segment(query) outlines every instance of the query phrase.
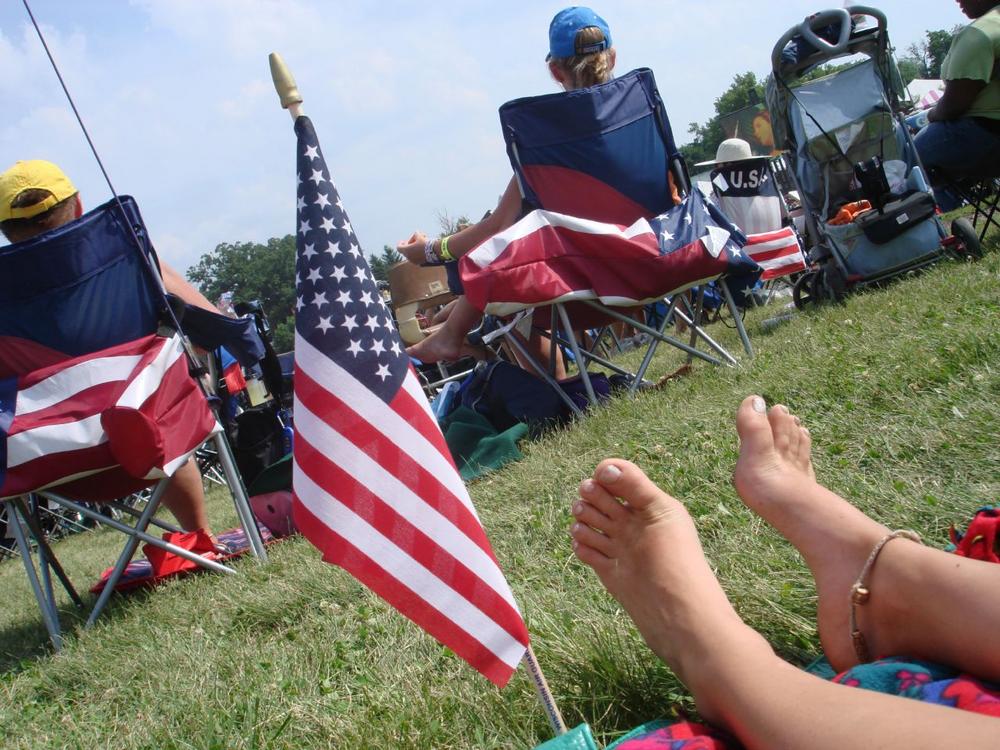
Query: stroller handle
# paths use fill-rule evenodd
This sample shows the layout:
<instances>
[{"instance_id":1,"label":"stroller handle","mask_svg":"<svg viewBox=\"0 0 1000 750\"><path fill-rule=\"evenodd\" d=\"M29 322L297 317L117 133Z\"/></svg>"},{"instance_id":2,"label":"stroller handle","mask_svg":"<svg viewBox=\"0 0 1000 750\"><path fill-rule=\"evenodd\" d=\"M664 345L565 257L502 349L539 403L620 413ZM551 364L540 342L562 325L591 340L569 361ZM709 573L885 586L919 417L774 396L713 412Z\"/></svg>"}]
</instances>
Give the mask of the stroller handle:
<instances>
[{"instance_id":1,"label":"stroller handle","mask_svg":"<svg viewBox=\"0 0 1000 750\"><path fill-rule=\"evenodd\" d=\"M852 16L870 16L877 21L879 33L884 32L887 22L884 13L877 9L865 6L851 6L843 8L824 10L810 16L784 33L773 48L771 58L774 75L779 77L782 66L782 53L793 37L800 36L828 59L848 52L852 41ZM829 41L819 35L817 31L835 25L839 25L839 36L836 42Z\"/></svg>"}]
</instances>

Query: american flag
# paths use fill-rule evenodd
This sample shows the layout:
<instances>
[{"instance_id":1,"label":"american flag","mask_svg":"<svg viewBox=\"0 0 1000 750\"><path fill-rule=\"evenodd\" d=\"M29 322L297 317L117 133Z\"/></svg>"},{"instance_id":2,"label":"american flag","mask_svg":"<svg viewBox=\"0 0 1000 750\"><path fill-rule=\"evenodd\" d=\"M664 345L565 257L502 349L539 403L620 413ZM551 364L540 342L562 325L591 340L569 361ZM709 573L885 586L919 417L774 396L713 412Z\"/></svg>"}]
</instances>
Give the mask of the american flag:
<instances>
[{"instance_id":1,"label":"american flag","mask_svg":"<svg viewBox=\"0 0 1000 750\"><path fill-rule=\"evenodd\" d=\"M503 233L494 236L461 259L460 268L466 297L478 308L502 316L528 307L590 298L612 306L631 306L650 302L729 273L734 275L758 270L756 265L739 251L743 237L714 206L709 205L696 190L676 206L652 220L639 219L628 227L542 210L533 211Z\"/></svg>"},{"instance_id":2,"label":"american flag","mask_svg":"<svg viewBox=\"0 0 1000 750\"><path fill-rule=\"evenodd\" d=\"M293 493L295 522L304 535L323 552L324 560L341 566L499 686L506 684L525 652L529 640L524 623L393 324L391 314L378 291L338 193L331 180L311 121L302 115L296 119L298 179Z\"/></svg>"},{"instance_id":3,"label":"american flag","mask_svg":"<svg viewBox=\"0 0 1000 750\"><path fill-rule=\"evenodd\" d=\"M63 361L17 377L0 378L0 499L58 485L71 496L83 498L116 496L125 488L127 493L173 473L207 437L220 429L203 398L190 398L200 392L190 376L180 337L151 336ZM77 480L87 477L86 492L74 492Z\"/></svg>"},{"instance_id":4,"label":"american flag","mask_svg":"<svg viewBox=\"0 0 1000 750\"><path fill-rule=\"evenodd\" d=\"M765 281L805 270L807 264L801 249L797 235L791 225L775 231L748 235L744 250L764 271L760 278Z\"/></svg>"}]
</instances>

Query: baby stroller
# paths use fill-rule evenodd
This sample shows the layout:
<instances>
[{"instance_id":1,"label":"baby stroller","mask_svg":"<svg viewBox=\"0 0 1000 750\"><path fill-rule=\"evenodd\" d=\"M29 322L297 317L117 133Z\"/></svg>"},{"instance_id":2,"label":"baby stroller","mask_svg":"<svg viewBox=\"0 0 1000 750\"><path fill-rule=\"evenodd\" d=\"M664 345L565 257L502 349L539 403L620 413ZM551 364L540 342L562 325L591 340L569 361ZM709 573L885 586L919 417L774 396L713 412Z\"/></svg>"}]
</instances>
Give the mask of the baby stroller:
<instances>
[{"instance_id":1,"label":"baby stroller","mask_svg":"<svg viewBox=\"0 0 1000 750\"><path fill-rule=\"evenodd\" d=\"M805 209L809 270L797 281L793 296L798 307L824 299L840 300L849 289L886 280L936 262L945 255L978 257L978 236L965 219L955 220L950 236L937 215L936 204L903 116L905 94L888 39L885 14L875 8L855 6L816 13L787 31L774 46L766 94L777 146L786 149L789 166ZM849 64L824 77L808 80L816 67L849 57Z\"/></svg>"}]
</instances>

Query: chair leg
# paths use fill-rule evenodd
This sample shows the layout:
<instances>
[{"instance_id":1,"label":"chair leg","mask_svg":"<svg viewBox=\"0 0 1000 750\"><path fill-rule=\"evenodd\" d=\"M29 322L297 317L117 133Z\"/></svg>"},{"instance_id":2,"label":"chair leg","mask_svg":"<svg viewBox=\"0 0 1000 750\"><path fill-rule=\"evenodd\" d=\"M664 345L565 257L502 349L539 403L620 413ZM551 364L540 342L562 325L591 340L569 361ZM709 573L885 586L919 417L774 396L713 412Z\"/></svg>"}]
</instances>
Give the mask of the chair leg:
<instances>
[{"instance_id":1,"label":"chair leg","mask_svg":"<svg viewBox=\"0 0 1000 750\"><path fill-rule=\"evenodd\" d=\"M731 292L729 288L727 279L721 279L719 285L722 290L727 305L734 319L738 333L748 356L753 358L754 354L753 348L745 329L742 318L734 302Z\"/></svg>"},{"instance_id":2,"label":"chair leg","mask_svg":"<svg viewBox=\"0 0 1000 750\"><path fill-rule=\"evenodd\" d=\"M520 340L511 331L507 331L503 336L504 340L523 357L525 361L529 363L538 375L550 386L577 417L583 417L583 412L569 396L563 390L552 376L527 350Z\"/></svg>"},{"instance_id":3,"label":"chair leg","mask_svg":"<svg viewBox=\"0 0 1000 750\"><path fill-rule=\"evenodd\" d=\"M33 560L30 547L25 536L19 509L15 509L12 505L8 505L10 520L9 527L12 531L23 562L28 580L34 593L54 650L61 651L61 631L57 612L53 601L47 599L40 584Z\"/></svg>"},{"instance_id":4,"label":"chair leg","mask_svg":"<svg viewBox=\"0 0 1000 750\"><path fill-rule=\"evenodd\" d=\"M721 365L722 361L710 355L696 349L645 324L628 317L614 310L602 306L590 300L581 300L581 302L609 316L629 323L639 330L661 341L714 365ZM736 360L722 347L713 340L699 327L699 336L712 348L732 364L736 364ZM678 310L674 310L690 325L694 322Z\"/></svg>"},{"instance_id":5,"label":"chair leg","mask_svg":"<svg viewBox=\"0 0 1000 750\"><path fill-rule=\"evenodd\" d=\"M54 572L67 593L77 608L82 608L84 604L49 545L45 534L38 522L36 511L39 506L37 496L32 496L32 507L30 510L22 497L14 501L18 508L35 541L39 551L39 566L42 572L43 581L50 598L54 602L49 574L50 569Z\"/></svg>"},{"instance_id":6,"label":"chair leg","mask_svg":"<svg viewBox=\"0 0 1000 750\"><path fill-rule=\"evenodd\" d=\"M240 521L251 547L253 554L260 563L267 563L268 556L253 512L250 506L246 491L239 473L230 447L225 435L220 432L213 437L217 447L219 459L226 477Z\"/></svg>"},{"instance_id":7,"label":"chair leg","mask_svg":"<svg viewBox=\"0 0 1000 750\"><path fill-rule=\"evenodd\" d=\"M564 306L560 303L553 306L557 309L561 324L564 331L569 342L571 350L576 361L579 373L589 400L594 407L598 406L598 401L591 382L587 368L587 362L583 357L575 335Z\"/></svg>"}]
</instances>

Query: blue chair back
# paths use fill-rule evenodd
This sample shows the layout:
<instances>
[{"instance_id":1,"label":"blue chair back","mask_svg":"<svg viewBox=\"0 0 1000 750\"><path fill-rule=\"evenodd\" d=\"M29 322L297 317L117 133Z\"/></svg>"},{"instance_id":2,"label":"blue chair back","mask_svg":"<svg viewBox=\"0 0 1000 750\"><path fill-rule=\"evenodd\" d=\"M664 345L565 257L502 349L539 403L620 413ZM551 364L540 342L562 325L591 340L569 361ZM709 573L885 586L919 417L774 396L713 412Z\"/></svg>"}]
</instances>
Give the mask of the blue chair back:
<instances>
[{"instance_id":1,"label":"blue chair back","mask_svg":"<svg viewBox=\"0 0 1000 750\"><path fill-rule=\"evenodd\" d=\"M642 67L601 85L572 91L513 100L500 107L500 119L508 153L526 203L531 210L539 208L605 222L629 225L640 217L651 218L673 206L668 174L674 174L676 188L685 193L688 186L686 169L674 141L668 118L651 70Z\"/></svg>"},{"instance_id":2,"label":"blue chair back","mask_svg":"<svg viewBox=\"0 0 1000 750\"><path fill-rule=\"evenodd\" d=\"M138 253L127 220L135 229L145 256L156 259L134 199L122 196L122 211L114 200L96 208L75 221L27 241L0 248L0 376L21 374L51 362L46 356L76 356L130 341L155 332L167 302L153 279L144 257Z\"/></svg>"}]
</instances>

